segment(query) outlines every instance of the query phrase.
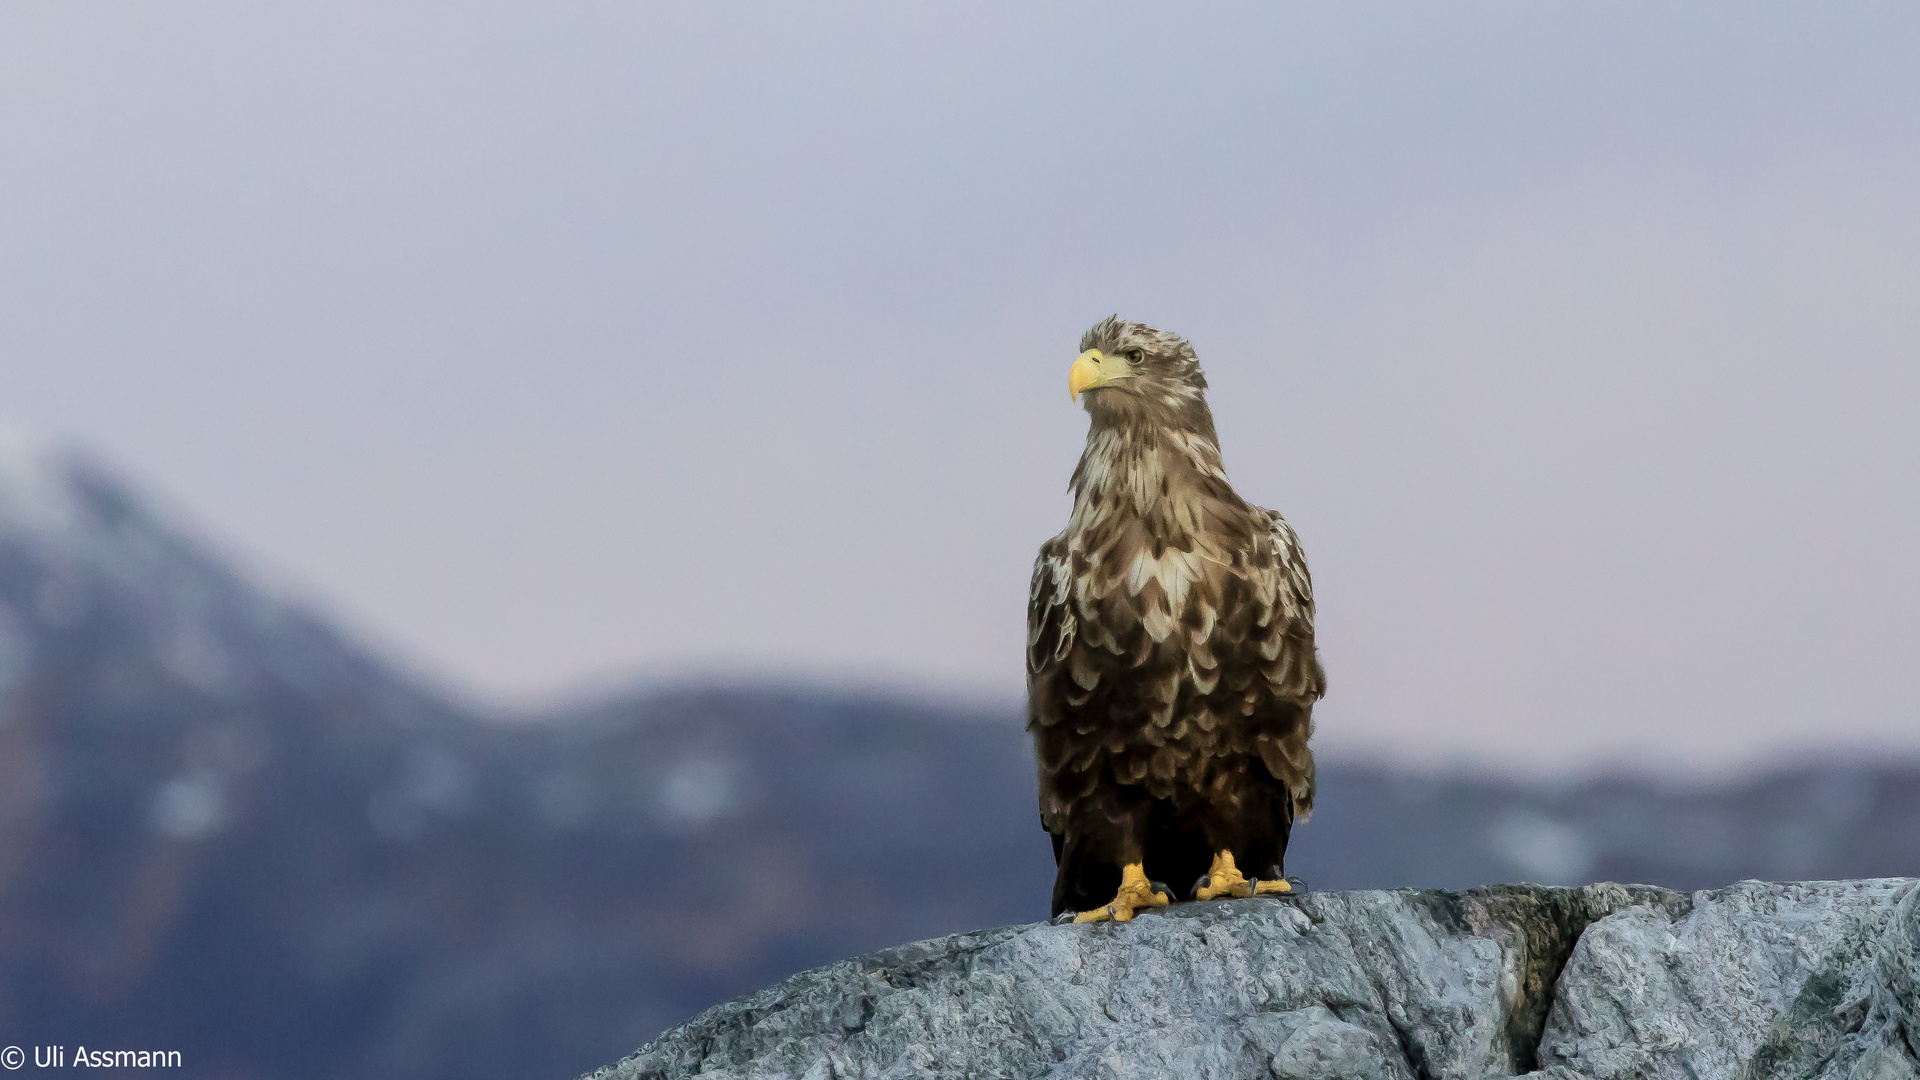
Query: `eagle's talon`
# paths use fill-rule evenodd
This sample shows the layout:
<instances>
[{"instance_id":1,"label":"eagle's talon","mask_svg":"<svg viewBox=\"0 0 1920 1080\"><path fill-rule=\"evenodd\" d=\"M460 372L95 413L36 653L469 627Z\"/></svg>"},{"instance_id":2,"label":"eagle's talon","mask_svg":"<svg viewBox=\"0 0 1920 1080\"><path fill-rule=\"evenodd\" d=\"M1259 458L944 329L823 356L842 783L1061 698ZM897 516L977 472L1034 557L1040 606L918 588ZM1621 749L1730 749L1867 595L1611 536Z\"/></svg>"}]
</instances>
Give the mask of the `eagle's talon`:
<instances>
[{"instance_id":1,"label":"eagle's talon","mask_svg":"<svg viewBox=\"0 0 1920 1080\"><path fill-rule=\"evenodd\" d=\"M1291 887L1283 880L1270 880L1247 878L1237 869L1231 851L1223 850L1214 856L1212 868L1195 884L1194 899L1203 901L1227 898L1248 898L1259 895L1277 895L1291 891Z\"/></svg>"},{"instance_id":2,"label":"eagle's talon","mask_svg":"<svg viewBox=\"0 0 1920 1080\"><path fill-rule=\"evenodd\" d=\"M1073 917L1073 923L1091 923L1113 921L1130 921L1132 913L1130 908L1123 919L1113 903L1104 907L1079 913Z\"/></svg>"},{"instance_id":3,"label":"eagle's talon","mask_svg":"<svg viewBox=\"0 0 1920 1080\"><path fill-rule=\"evenodd\" d=\"M1051 924L1056 926L1072 924L1079 913L1069 910L1065 910L1051 920Z\"/></svg>"},{"instance_id":4,"label":"eagle's talon","mask_svg":"<svg viewBox=\"0 0 1920 1080\"><path fill-rule=\"evenodd\" d=\"M1164 885L1147 880L1139 862L1123 866L1122 879L1114 900L1103 908L1078 914L1073 920L1078 923L1112 921L1117 922L1130 922L1139 910L1166 906L1171 903L1170 891Z\"/></svg>"}]
</instances>

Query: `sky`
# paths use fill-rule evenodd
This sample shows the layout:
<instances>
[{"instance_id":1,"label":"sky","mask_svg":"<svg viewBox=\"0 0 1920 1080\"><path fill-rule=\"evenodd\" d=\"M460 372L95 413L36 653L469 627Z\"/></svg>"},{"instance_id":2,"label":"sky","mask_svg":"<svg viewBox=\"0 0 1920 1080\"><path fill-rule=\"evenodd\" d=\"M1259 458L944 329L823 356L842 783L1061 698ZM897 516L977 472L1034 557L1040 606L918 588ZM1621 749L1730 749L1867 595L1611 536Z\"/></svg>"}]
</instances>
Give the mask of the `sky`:
<instances>
[{"instance_id":1,"label":"sky","mask_svg":"<svg viewBox=\"0 0 1920 1080\"><path fill-rule=\"evenodd\" d=\"M1236 489L1294 522L1313 566L1330 694L1317 713L1323 749L1545 774L1623 764L1688 772L1840 750L1920 749L1920 72L1920 9L1908 4L1371 4L375 4L8 4L0 14L0 420L92 449L238 559L430 678L478 699L519 707L625 682L713 676L864 682L973 701L1018 702L1027 580L1036 546L1063 526L1086 418L1064 391L1081 331L1111 312L1178 332L1196 344Z\"/></svg>"}]
</instances>

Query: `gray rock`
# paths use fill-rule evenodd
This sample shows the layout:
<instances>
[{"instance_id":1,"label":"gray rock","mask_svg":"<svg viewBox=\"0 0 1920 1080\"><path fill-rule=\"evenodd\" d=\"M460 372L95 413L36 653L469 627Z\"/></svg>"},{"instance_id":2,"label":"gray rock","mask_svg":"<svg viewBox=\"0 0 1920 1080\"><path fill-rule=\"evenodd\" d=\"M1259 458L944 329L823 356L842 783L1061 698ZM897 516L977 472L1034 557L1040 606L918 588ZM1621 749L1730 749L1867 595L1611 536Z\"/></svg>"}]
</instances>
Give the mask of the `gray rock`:
<instances>
[{"instance_id":1,"label":"gray rock","mask_svg":"<svg viewBox=\"0 0 1920 1080\"><path fill-rule=\"evenodd\" d=\"M1563 971L1539 1051L1548 1075L1570 1077L1920 1077L1920 1011L1915 994L1916 948L1920 946L1920 890L1911 878L1779 885L1749 882L1696 896L1691 912L1675 920L1650 909L1623 911L1586 929Z\"/></svg>"},{"instance_id":2,"label":"gray rock","mask_svg":"<svg viewBox=\"0 0 1920 1080\"><path fill-rule=\"evenodd\" d=\"M1786 885L1748 883L1691 897L1652 887L1605 884L1573 889L1505 885L1459 893L1424 890L1334 893L1182 906L1123 925L1012 927L916 943L797 975L780 985L714 1008L592 1076L594 1080L657 1078L1044 1077L1049 1080L1181 1077L1389 1078L1409 1080L1515 1075L1542 1065L1555 1077L1914 1077L1920 1020L1914 982L1920 933L1913 880Z\"/></svg>"}]
</instances>

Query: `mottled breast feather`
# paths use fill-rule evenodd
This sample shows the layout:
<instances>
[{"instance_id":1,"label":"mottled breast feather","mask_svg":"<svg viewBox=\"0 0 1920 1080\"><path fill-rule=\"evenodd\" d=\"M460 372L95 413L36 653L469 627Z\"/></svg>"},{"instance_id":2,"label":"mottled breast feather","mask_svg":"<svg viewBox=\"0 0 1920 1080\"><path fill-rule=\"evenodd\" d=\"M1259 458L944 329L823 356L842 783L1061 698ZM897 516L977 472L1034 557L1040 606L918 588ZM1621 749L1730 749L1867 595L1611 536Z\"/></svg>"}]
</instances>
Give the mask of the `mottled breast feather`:
<instances>
[{"instance_id":1,"label":"mottled breast feather","mask_svg":"<svg viewBox=\"0 0 1920 1080\"><path fill-rule=\"evenodd\" d=\"M1102 513L1096 504L1042 546L1034 567L1028 612L1029 727L1035 735L1041 784L1041 811L1050 831L1102 782L1143 785L1156 800L1231 802L1249 756L1257 756L1292 795L1296 817L1304 818L1314 804L1314 765L1308 746L1311 704L1324 694L1324 676L1313 646L1314 601L1307 565L1295 533L1280 514L1244 503L1232 494L1221 475L1152 526L1133 512Z\"/></svg>"}]
</instances>

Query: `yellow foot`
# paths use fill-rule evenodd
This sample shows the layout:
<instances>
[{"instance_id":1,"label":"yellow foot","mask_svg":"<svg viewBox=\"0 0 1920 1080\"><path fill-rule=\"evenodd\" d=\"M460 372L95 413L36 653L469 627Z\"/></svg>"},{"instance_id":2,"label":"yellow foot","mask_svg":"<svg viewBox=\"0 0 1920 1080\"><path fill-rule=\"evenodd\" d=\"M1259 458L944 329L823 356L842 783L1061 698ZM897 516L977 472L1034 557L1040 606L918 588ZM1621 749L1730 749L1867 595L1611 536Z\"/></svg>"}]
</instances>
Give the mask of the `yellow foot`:
<instances>
[{"instance_id":1,"label":"yellow foot","mask_svg":"<svg viewBox=\"0 0 1920 1080\"><path fill-rule=\"evenodd\" d=\"M1284 879L1249 879L1243 876L1237 868L1231 851L1223 850L1215 855L1209 873L1200 879L1194 892L1194 899L1204 901L1227 897L1242 898L1263 895L1277 895L1292 892L1292 886Z\"/></svg>"},{"instance_id":2,"label":"yellow foot","mask_svg":"<svg viewBox=\"0 0 1920 1080\"><path fill-rule=\"evenodd\" d=\"M1109 921L1124 922L1132 921L1138 909L1164 907L1172 901L1166 888L1147 881L1142 863L1131 863L1123 867L1122 882L1114 900L1104 907L1080 913L1073 918L1076 923L1085 923Z\"/></svg>"}]
</instances>

